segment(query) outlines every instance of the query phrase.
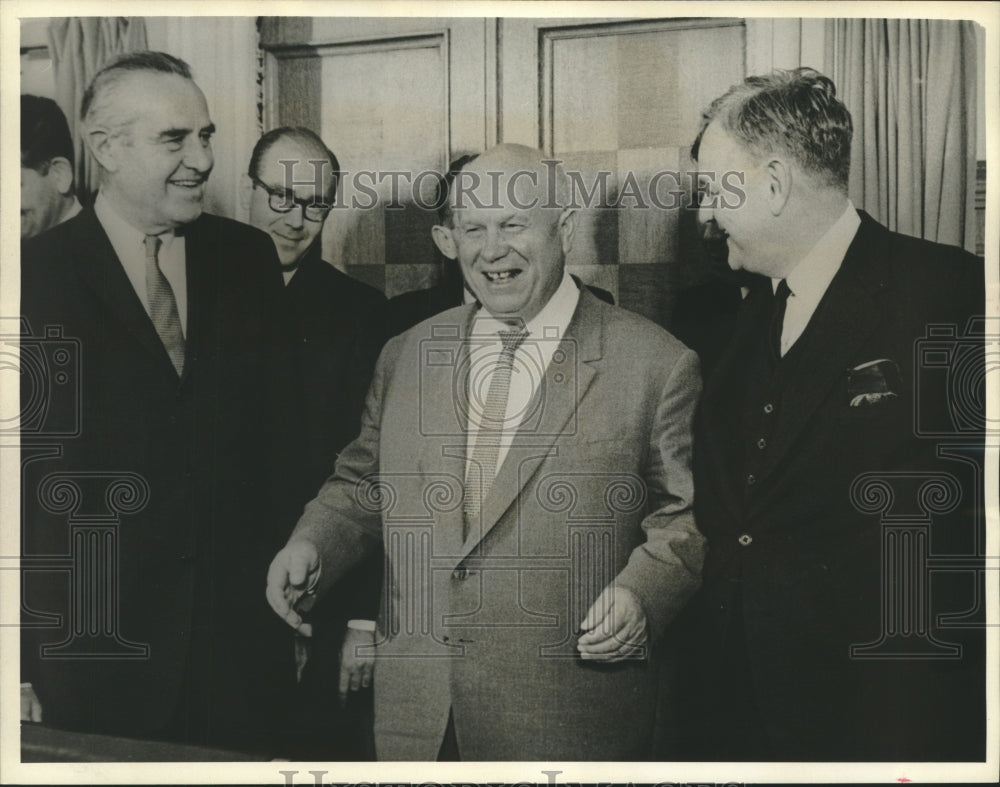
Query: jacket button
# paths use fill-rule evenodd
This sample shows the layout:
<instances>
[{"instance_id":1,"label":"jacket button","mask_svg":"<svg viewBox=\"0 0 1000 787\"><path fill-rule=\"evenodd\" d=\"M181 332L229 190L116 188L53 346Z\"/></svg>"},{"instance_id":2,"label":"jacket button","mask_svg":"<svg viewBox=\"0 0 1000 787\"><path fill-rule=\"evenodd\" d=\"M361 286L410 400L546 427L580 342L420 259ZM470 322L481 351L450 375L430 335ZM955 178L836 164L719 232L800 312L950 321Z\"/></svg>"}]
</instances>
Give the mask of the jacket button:
<instances>
[{"instance_id":1,"label":"jacket button","mask_svg":"<svg viewBox=\"0 0 1000 787\"><path fill-rule=\"evenodd\" d=\"M751 474L750 473L747 477L747 484L751 486L755 484L757 480L755 475Z\"/></svg>"},{"instance_id":2,"label":"jacket button","mask_svg":"<svg viewBox=\"0 0 1000 787\"><path fill-rule=\"evenodd\" d=\"M750 545L753 540L751 535L747 534L741 534L738 539L739 544L745 547Z\"/></svg>"},{"instance_id":3,"label":"jacket button","mask_svg":"<svg viewBox=\"0 0 1000 787\"><path fill-rule=\"evenodd\" d=\"M774 407L772 403L766 403L763 408L763 409L766 414L770 414L774 411Z\"/></svg>"},{"instance_id":4,"label":"jacket button","mask_svg":"<svg viewBox=\"0 0 1000 787\"><path fill-rule=\"evenodd\" d=\"M452 574L452 578L456 580L465 580L468 575L468 571L465 567L454 570Z\"/></svg>"},{"instance_id":5,"label":"jacket button","mask_svg":"<svg viewBox=\"0 0 1000 787\"><path fill-rule=\"evenodd\" d=\"M767 446L767 442L765 438L760 438L757 442L756 444L758 448L759 449L763 450Z\"/></svg>"}]
</instances>

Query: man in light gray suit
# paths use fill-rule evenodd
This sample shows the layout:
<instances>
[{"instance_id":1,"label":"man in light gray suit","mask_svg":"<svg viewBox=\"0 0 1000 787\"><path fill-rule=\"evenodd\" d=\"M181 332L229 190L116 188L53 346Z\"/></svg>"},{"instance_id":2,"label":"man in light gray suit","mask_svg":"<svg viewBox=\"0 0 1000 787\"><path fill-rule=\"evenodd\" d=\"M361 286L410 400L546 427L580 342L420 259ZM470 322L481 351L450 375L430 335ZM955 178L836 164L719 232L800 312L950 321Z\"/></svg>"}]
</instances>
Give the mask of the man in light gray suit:
<instances>
[{"instance_id":1,"label":"man in light gray suit","mask_svg":"<svg viewBox=\"0 0 1000 787\"><path fill-rule=\"evenodd\" d=\"M701 386L696 355L656 325L578 288L564 268L577 217L569 206L566 176L537 150L502 144L463 168L451 194L455 226L434 228L435 243L459 264L481 307L470 303L435 316L389 342L379 360L358 439L341 453L333 476L306 509L288 543L270 565L267 594L273 609L295 628L302 624L298 609L382 541L388 566L376 656L376 746L379 759L548 760L633 760L645 757L653 722L656 674L649 651L698 585L705 543L692 518L691 420Z\"/></svg>"}]
</instances>

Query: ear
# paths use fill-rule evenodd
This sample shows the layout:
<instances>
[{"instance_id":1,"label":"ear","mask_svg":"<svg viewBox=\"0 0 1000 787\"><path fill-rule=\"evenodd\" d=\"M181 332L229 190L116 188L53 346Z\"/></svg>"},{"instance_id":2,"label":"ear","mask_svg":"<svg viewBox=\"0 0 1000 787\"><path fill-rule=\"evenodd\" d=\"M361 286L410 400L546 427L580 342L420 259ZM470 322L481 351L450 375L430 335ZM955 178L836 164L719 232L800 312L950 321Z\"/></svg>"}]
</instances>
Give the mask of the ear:
<instances>
[{"instance_id":1,"label":"ear","mask_svg":"<svg viewBox=\"0 0 1000 787\"><path fill-rule=\"evenodd\" d=\"M53 182L60 194L65 196L71 194L73 190L74 175L72 166L67 158L63 157L55 157L49 161L49 176L53 178Z\"/></svg>"},{"instance_id":2,"label":"ear","mask_svg":"<svg viewBox=\"0 0 1000 787\"><path fill-rule=\"evenodd\" d=\"M432 228L432 237L436 246L443 255L449 259L454 260L458 258L457 246L455 242L450 228L440 225L434 225Z\"/></svg>"},{"instance_id":3,"label":"ear","mask_svg":"<svg viewBox=\"0 0 1000 787\"><path fill-rule=\"evenodd\" d=\"M558 225L562 243L563 253L568 254L572 248L572 239L576 228L577 210L568 208L563 210L558 221Z\"/></svg>"},{"instance_id":4,"label":"ear","mask_svg":"<svg viewBox=\"0 0 1000 787\"><path fill-rule=\"evenodd\" d=\"M768 204L772 215L777 216L782 213L789 199L792 183L792 170L788 163L782 158L773 158L767 162L765 169L768 189Z\"/></svg>"},{"instance_id":5,"label":"ear","mask_svg":"<svg viewBox=\"0 0 1000 787\"><path fill-rule=\"evenodd\" d=\"M109 172L116 172L118 168L118 163L114 154L115 140L106 128L97 127L85 131L85 139L88 149L102 168Z\"/></svg>"}]
</instances>

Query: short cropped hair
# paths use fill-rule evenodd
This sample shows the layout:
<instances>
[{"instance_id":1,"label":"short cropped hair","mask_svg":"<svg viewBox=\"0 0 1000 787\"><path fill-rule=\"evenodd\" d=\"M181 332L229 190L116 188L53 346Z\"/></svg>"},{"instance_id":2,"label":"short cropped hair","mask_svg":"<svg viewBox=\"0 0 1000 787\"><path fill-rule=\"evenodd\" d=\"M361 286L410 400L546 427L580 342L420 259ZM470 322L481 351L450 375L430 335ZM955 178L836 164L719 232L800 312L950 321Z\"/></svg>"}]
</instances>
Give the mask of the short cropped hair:
<instances>
[{"instance_id":1,"label":"short cropped hair","mask_svg":"<svg viewBox=\"0 0 1000 787\"><path fill-rule=\"evenodd\" d=\"M831 186L846 191L848 183L853 126L850 112L836 96L836 87L830 79L810 67L791 70L777 70L768 75L748 77L715 100L703 114L699 132L692 148L692 156L696 161L702 137L709 125L715 121L748 152L757 157L780 151L790 156L807 172Z\"/></svg>"},{"instance_id":2,"label":"short cropped hair","mask_svg":"<svg viewBox=\"0 0 1000 787\"><path fill-rule=\"evenodd\" d=\"M300 127L282 126L269 131L262 135L255 145L253 149L248 167L248 173L251 178L258 178L263 158L274 144L283 139L289 139L307 147L312 147L325 155L331 165L332 177L331 191L323 196L331 202L337 193L337 185L341 176L339 161L336 156L316 133L307 127Z\"/></svg>"},{"instance_id":3,"label":"short cropped hair","mask_svg":"<svg viewBox=\"0 0 1000 787\"><path fill-rule=\"evenodd\" d=\"M45 173L49 164L53 159L61 157L67 159L72 167L74 160L74 152L73 143L66 117L56 102L48 98L31 95L21 95L20 100L21 122L21 166Z\"/></svg>"},{"instance_id":4,"label":"short cropped hair","mask_svg":"<svg viewBox=\"0 0 1000 787\"><path fill-rule=\"evenodd\" d=\"M103 124L110 128L118 127L127 122L120 119L107 118L105 114L122 79L130 73L141 72L149 72L175 75L191 80L192 74L189 65L182 60L166 53L153 51L141 51L121 55L112 60L98 71L83 95L80 112L80 117L86 127L92 127L98 119L103 119Z\"/></svg>"}]
</instances>

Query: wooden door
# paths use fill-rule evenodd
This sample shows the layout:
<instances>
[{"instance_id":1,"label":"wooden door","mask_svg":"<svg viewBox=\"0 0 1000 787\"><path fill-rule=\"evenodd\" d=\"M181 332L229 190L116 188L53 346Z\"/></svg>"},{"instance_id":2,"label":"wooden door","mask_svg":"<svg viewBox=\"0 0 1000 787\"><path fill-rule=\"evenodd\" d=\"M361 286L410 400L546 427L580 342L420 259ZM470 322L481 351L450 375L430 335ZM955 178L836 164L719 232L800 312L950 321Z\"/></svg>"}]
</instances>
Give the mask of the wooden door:
<instances>
[{"instance_id":1,"label":"wooden door","mask_svg":"<svg viewBox=\"0 0 1000 787\"><path fill-rule=\"evenodd\" d=\"M266 52L265 125L302 124L317 130L337 154L347 175L343 199L369 201L372 189L378 194L374 207L349 207L332 213L323 238L326 259L391 295L433 284L440 261L429 235L435 216L404 191L398 204L392 204L390 172L412 173L443 168L453 158L504 141L535 145L562 161L589 194L598 178L606 179L606 194L581 212L580 228L567 263L580 278L611 291L622 305L667 325L676 289L699 281L707 267L695 239L694 214L669 192L690 193L688 152L702 111L712 99L745 75L746 47L745 23L738 19L366 19L284 17L267 19L262 26L262 45ZM382 173L383 181L374 184L354 179L362 171Z\"/></svg>"},{"instance_id":2,"label":"wooden door","mask_svg":"<svg viewBox=\"0 0 1000 787\"><path fill-rule=\"evenodd\" d=\"M744 77L746 37L743 19L501 19L502 60L499 119L503 139L536 145L563 162L573 178L587 188L577 193L584 205L573 249L568 258L570 269L585 281L612 291L618 303L666 326L677 289L702 281L709 269L697 239L694 210L687 209L691 196L689 148L697 131L701 113L714 98ZM606 198L598 200L600 179L607 183Z\"/></svg>"},{"instance_id":3,"label":"wooden door","mask_svg":"<svg viewBox=\"0 0 1000 787\"><path fill-rule=\"evenodd\" d=\"M318 18L278 17L263 20L260 40L265 53L265 128L300 124L317 131L338 157L343 171L341 205L328 219L323 236L324 258L356 277L383 290L389 296L431 285L436 279L440 259L429 232L437 214L420 206L432 203L434 178L419 173L443 171L453 156L481 150L495 142L495 122L490 125L490 90L483 85L495 84L495 22L483 19L412 18Z\"/></svg>"}]
</instances>

